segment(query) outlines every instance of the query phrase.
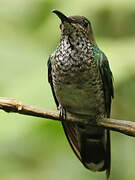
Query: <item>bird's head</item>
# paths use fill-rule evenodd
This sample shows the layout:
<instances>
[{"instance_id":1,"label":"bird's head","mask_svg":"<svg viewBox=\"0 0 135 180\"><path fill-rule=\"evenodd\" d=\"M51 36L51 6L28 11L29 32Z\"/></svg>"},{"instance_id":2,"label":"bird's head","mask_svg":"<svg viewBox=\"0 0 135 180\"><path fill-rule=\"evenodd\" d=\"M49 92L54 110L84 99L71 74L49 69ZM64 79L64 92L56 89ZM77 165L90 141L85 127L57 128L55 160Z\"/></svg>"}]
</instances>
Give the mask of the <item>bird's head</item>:
<instances>
[{"instance_id":1,"label":"bird's head","mask_svg":"<svg viewBox=\"0 0 135 180\"><path fill-rule=\"evenodd\" d=\"M66 16L61 12L57 10L52 10L53 14L54 13L60 18L61 22L60 27L61 31L61 35L63 36L65 35L75 38L73 37L78 38L76 37L81 38L85 38L90 41L90 43L96 44L95 43L95 41L93 35L91 24L89 20L83 16L70 16L68 17Z\"/></svg>"}]
</instances>

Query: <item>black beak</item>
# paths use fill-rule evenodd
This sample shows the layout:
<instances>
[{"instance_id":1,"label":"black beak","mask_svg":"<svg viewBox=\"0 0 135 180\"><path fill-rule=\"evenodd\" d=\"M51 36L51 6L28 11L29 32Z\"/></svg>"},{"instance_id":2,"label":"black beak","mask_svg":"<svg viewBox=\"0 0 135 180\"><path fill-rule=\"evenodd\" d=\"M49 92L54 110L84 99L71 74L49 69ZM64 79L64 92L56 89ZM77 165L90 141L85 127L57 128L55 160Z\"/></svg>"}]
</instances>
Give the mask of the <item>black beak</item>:
<instances>
[{"instance_id":1,"label":"black beak","mask_svg":"<svg viewBox=\"0 0 135 180\"><path fill-rule=\"evenodd\" d=\"M61 12L57 10L56 11L55 9L51 11L56 14L60 19L62 23L65 22L71 23L71 20Z\"/></svg>"}]
</instances>

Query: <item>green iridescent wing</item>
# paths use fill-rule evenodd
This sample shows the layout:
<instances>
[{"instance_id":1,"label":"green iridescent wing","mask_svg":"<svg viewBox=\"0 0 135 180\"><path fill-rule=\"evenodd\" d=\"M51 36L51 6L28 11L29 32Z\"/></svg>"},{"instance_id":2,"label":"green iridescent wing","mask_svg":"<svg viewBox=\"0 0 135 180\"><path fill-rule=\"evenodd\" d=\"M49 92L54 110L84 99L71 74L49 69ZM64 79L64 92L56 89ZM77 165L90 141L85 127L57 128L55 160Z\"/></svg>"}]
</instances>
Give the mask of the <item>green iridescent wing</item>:
<instances>
[{"instance_id":1,"label":"green iridescent wing","mask_svg":"<svg viewBox=\"0 0 135 180\"><path fill-rule=\"evenodd\" d=\"M52 67L51 62L49 57L47 64L48 66L48 81L50 84L53 96L57 107L58 109L59 104L57 99L55 93L52 80Z\"/></svg>"},{"instance_id":2,"label":"green iridescent wing","mask_svg":"<svg viewBox=\"0 0 135 180\"><path fill-rule=\"evenodd\" d=\"M109 63L106 56L101 52L99 57L101 57L98 60L99 68L103 84L104 96L105 102L105 106L107 118L110 118L111 105L111 101L114 96L113 80L113 76L111 71L110 68ZM110 150L111 152L110 145L110 132L108 129L106 132L107 137L106 144L106 171L107 179L109 178L110 172L111 166L110 168L111 160L111 155L109 154L111 154Z\"/></svg>"},{"instance_id":3,"label":"green iridescent wing","mask_svg":"<svg viewBox=\"0 0 135 180\"><path fill-rule=\"evenodd\" d=\"M101 75L101 76L103 83L104 94L105 102L105 106L108 119L110 117L111 105L111 101L114 96L113 80L113 76L111 71L110 68L109 63L106 56L102 53L100 56L99 64L99 68Z\"/></svg>"}]
</instances>

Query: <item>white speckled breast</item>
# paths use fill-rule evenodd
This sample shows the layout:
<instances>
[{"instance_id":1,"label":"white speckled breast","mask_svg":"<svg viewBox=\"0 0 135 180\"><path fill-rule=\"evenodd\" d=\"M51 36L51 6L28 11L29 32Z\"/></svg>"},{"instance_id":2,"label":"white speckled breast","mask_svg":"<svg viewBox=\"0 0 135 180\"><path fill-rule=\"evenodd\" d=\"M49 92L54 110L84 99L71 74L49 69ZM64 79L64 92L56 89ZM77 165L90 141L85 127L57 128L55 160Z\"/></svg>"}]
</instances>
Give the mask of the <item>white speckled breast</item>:
<instances>
[{"instance_id":1,"label":"white speckled breast","mask_svg":"<svg viewBox=\"0 0 135 180\"><path fill-rule=\"evenodd\" d=\"M99 114L104 114L105 112L103 86L99 70L97 65L97 61L93 59L93 48L90 43L85 40L85 43L87 43L87 45L82 41L78 44L78 48L76 50L75 46L76 47L72 42L72 47L69 40L67 36L64 40L62 40L56 51L51 55L52 69L52 75L54 88L58 101L60 102L62 106L66 108L67 111L73 114L79 114L83 115L96 116Z\"/></svg>"}]
</instances>

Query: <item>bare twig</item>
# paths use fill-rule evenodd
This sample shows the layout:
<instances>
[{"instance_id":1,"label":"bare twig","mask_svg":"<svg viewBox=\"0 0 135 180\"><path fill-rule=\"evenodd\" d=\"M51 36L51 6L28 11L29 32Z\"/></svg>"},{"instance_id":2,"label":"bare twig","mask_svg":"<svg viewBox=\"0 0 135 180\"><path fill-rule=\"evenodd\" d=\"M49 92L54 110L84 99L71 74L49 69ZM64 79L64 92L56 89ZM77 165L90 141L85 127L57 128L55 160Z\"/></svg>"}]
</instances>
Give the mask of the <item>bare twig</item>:
<instances>
[{"instance_id":1,"label":"bare twig","mask_svg":"<svg viewBox=\"0 0 135 180\"><path fill-rule=\"evenodd\" d=\"M50 111L43 109L34 107L34 106L29 105L25 105L21 102L16 100L17 99L6 98L0 97L0 109L5 111L6 112L18 113L20 114L32 116L45 118L55 120L61 121L61 119L60 119L57 111ZM135 122L134 122L123 120L110 119L104 118L95 122L89 122L85 120L87 119L79 119L79 118L68 115L66 121L74 122L75 123L88 124L94 126L98 126L115 131L131 136L134 136L135 138Z\"/></svg>"}]
</instances>

